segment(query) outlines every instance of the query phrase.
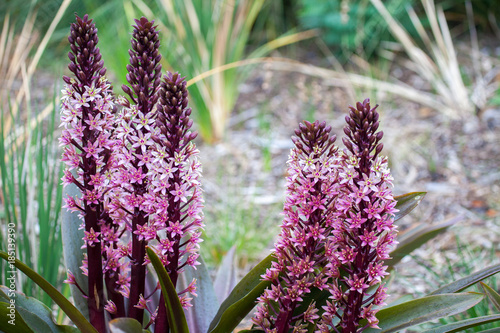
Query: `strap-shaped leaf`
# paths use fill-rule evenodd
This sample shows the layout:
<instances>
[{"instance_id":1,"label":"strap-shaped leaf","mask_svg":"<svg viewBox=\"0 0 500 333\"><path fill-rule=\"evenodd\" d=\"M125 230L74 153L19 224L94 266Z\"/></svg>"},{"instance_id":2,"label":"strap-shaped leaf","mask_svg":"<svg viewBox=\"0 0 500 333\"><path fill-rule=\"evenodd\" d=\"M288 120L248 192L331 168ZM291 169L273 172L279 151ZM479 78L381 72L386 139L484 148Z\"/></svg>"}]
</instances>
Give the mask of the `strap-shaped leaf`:
<instances>
[{"instance_id":1,"label":"strap-shaped leaf","mask_svg":"<svg viewBox=\"0 0 500 333\"><path fill-rule=\"evenodd\" d=\"M51 298L72 321L80 329L82 333L97 333L97 331L77 309L54 287L41 276L26 265L17 259L16 258L14 265L46 292ZM0 251L0 257L7 261L8 260L8 256L6 252Z\"/></svg>"},{"instance_id":2,"label":"strap-shaped leaf","mask_svg":"<svg viewBox=\"0 0 500 333\"><path fill-rule=\"evenodd\" d=\"M494 322L500 320L500 313L495 315L491 315L472 318L456 322L438 327L428 330L427 330L422 333L445 333L460 332L464 332L466 329Z\"/></svg>"},{"instance_id":3,"label":"strap-shaped leaf","mask_svg":"<svg viewBox=\"0 0 500 333\"><path fill-rule=\"evenodd\" d=\"M0 332L9 333L34 333L26 323L22 317L16 309L12 310L10 302L0 302Z\"/></svg>"},{"instance_id":4,"label":"strap-shaped leaf","mask_svg":"<svg viewBox=\"0 0 500 333\"><path fill-rule=\"evenodd\" d=\"M209 332L218 333L222 333L231 332L252 309L255 305L256 300L271 283L268 281L261 281L261 275L265 274L266 270L271 267L271 262L275 260L274 256L271 254L263 260L252 269L234 288L229 296L224 300L210 326Z\"/></svg>"},{"instance_id":5,"label":"strap-shaped leaf","mask_svg":"<svg viewBox=\"0 0 500 333\"><path fill-rule=\"evenodd\" d=\"M499 312L500 310L500 294L499 294L493 289L484 283L482 282L480 282L481 286L490 300L494 305Z\"/></svg>"},{"instance_id":6,"label":"strap-shaped leaf","mask_svg":"<svg viewBox=\"0 0 500 333\"><path fill-rule=\"evenodd\" d=\"M378 325L381 329L368 328L362 332L366 333L382 333L397 332L403 329L419 324L460 313L470 308L478 303L484 298L483 294L470 292L458 294L447 294L427 296L382 309L375 316L380 320ZM366 324L366 320L362 320L359 325L362 327Z\"/></svg>"},{"instance_id":7,"label":"strap-shaped leaf","mask_svg":"<svg viewBox=\"0 0 500 333\"><path fill-rule=\"evenodd\" d=\"M150 260L159 278L161 288L166 305L167 317L168 322L172 333L189 333L188 327L184 312L177 293L173 284L166 270L157 255L151 248L147 247L146 249L148 257Z\"/></svg>"},{"instance_id":8,"label":"strap-shaped leaf","mask_svg":"<svg viewBox=\"0 0 500 333\"><path fill-rule=\"evenodd\" d=\"M406 232L397 238L399 244L390 254L391 258L384 262L391 268L403 259L407 255L427 242L442 233L462 219L461 217L457 217L439 224L433 225L426 225L422 224Z\"/></svg>"},{"instance_id":9,"label":"strap-shaped leaf","mask_svg":"<svg viewBox=\"0 0 500 333\"><path fill-rule=\"evenodd\" d=\"M394 220L395 221L399 220L413 210L423 199L426 193L427 192L413 192L394 197L397 202L396 207L399 211L395 213Z\"/></svg>"},{"instance_id":10,"label":"strap-shaped leaf","mask_svg":"<svg viewBox=\"0 0 500 333\"><path fill-rule=\"evenodd\" d=\"M141 325L136 319L132 318L118 318L110 321L108 325L109 325L110 333L139 333L148 332L143 330Z\"/></svg>"},{"instance_id":11,"label":"strap-shaped leaf","mask_svg":"<svg viewBox=\"0 0 500 333\"><path fill-rule=\"evenodd\" d=\"M2 293L0 297L3 303L5 296L10 295L11 297L4 301L10 303L10 299L13 299L16 310L19 312L20 316L27 325L35 332L60 333L79 332L77 328L70 326L59 325L54 322L51 309L37 299L25 295L15 291L13 292L6 287L2 286L0 289Z\"/></svg>"},{"instance_id":12,"label":"strap-shaped leaf","mask_svg":"<svg viewBox=\"0 0 500 333\"><path fill-rule=\"evenodd\" d=\"M447 293L452 293L461 291L474 284L488 277L500 272L500 264L490 266L486 268L471 274L465 277L455 281L440 288L430 293L429 295L437 295Z\"/></svg>"},{"instance_id":13,"label":"strap-shaped leaf","mask_svg":"<svg viewBox=\"0 0 500 333\"><path fill-rule=\"evenodd\" d=\"M69 212L66 208L62 208L61 217L61 231L63 254L64 263L67 270L71 271L75 278L76 283L88 296L88 277L84 275L81 269L82 263L86 250L82 249L84 233L84 230L80 228L81 221L78 216L78 212ZM88 309L88 304L87 300L77 286L71 284L70 287L74 305L87 319L89 318ZM71 184L63 188L63 196L77 196L80 192L76 185Z\"/></svg>"},{"instance_id":14,"label":"strap-shaped leaf","mask_svg":"<svg viewBox=\"0 0 500 333\"><path fill-rule=\"evenodd\" d=\"M213 319L220 304L217 299L214 290L211 277L205 264L204 260L200 256L198 259L201 265L197 265L195 270L192 266L187 266L182 274L178 277L176 289L179 291L186 289L193 279L196 279L196 291L198 296L193 298L190 302L193 306L185 311L186 320L188 324L188 327L191 332L207 332L212 319Z\"/></svg>"},{"instance_id":15,"label":"strap-shaped leaf","mask_svg":"<svg viewBox=\"0 0 500 333\"><path fill-rule=\"evenodd\" d=\"M236 246L233 246L226 254L219 268L213 285L214 287L215 294L219 302L221 303L228 297L230 293L237 283L235 261Z\"/></svg>"}]
</instances>

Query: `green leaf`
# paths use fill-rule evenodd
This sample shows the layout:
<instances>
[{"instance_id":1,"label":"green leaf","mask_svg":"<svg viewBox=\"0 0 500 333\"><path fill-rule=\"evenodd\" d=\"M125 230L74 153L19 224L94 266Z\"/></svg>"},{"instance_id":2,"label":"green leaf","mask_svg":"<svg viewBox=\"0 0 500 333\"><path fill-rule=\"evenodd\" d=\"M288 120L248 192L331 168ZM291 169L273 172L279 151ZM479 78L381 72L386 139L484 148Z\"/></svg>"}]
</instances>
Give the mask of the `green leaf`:
<instances>
[{"instance_id":1,"label":"green leaf","mask_svg":"<svg viewBox=\"0 0 500 333\"><path fill-rule=\"evenodd\" d=\"M177 293L173 284L166 270L158 257L150 247L146 247L147 254L159 278L160 283L165 302L166 303L167 317L171 332L176 333L189 333L189 331L184 312Z\"/></svg>"},{"instance_id":2,"label":"green leaf","mask_svg":"<svg viewBox=\"0 0 500 333\"><path fill-rule=\"evenodd\" d=\"M398 263L404 257L427 242L445 231L460 220L462 218L455 218L448 221L434 225L426 225L422 224L406 232L397 239L399 243L397 247L390 253L391 259L385 260L385 264L392 267Z\"/></svg>"},{"instance_id":3,"label":"green leaf","mask_svg":"<svg viewBox=\"0 0 500 333\"><path fill-rule=\"evenodd\" d=\"M395 213L394 222L400 219L412 211L423 199L426 193L427 192L412 192L405 194L401 195L394 198L397 202L396 207L399 211Z\"/></svg>"},{"instance_id":4,"label":"green leaf","mask_svg":"<svg viewBox=\"0 0 500 333\"><path fill-rule=\"evenodd\" d=\"M214 317L219 306L219 303L216 297L210 275L204 261L200 256L198 259L200 263L195 270L192 266L187 266L182 274L178 277L177 286L177 290L180 291L185 290L194 277L197 281L196 284L198 296L193 298L191 301L192 307L185 311L186 320L188 324L188 327L191 332L207 332L211 321Z\"/></svg>"},{"instance_id":5,"label":"green leaf","mask_svg":"<svg viewBox=\"0 0 500 333\"><path fill-rule=\"evenodd\" d=\"M455 281L440 288L430 293L429 295L437 295L447 293L452 293L456 292L461 291L474 284L488 277L500 272L500 264L490 266L486 268L471 274L465 277Z\"/></svg>"},{"instance_id":6,"label":"green leaf","mask_svg":"<svg viewBox=\"0 0 500 333\"><path fill-rule=\"evenodd\" d=\"M6 333L34 333L25 322L19 313L15 308L12 313L10 308L12 304L5 302L0 302L0 331Z\"/></svg>"},{"instance_id":7,"label":"green leaf","mask_svg":"<svg viewBox=\"0 0 500 333\"><path fill-rule=\"evenodd\" d=\"M62 242L64 263L67 270L71 271L75 278L75 280L84 292L88 294L88 278L82 272L80 268L85 250L81 248L83 244L84 231L80 227L81 221L78 216L78 212L71 212L63 208L61 216ZM71 294L72 294L75 307L89 320L88 307L88 303L79 289L74 285L70 285ZM73 184L64 187L63 192L64 198L68 195L73 196L79 194L79 189Z\"/></svg>"},{"instance_id":8,"label":"green leaf","mask_svg":"<svg viewBox=\"0 0 500 333\"><path fill-rule=\"evenodd\" d=\"M500 320L500 313L495 315L491 315L473 318L468 319L441 326L439 327L424 331L423 333L445 333L460 332L464 332L466 329L482 325Z\"/></svg>"},{"instance_id":9,"label":"green leaf","mask_svg":"<svg viewBox=\"0 0 500 333\"><path fill-rule=\"evenodd\" d=\"M493 289L484 283L482 282L480 282L481 285L485 293L494 305L496 308L496 309L500 311L500 294L499 294Z\"/></svg>"},{"instance_id":10,"label":"green leaf","mask_svg":"<svg viewBox=\"0 0 500 333\"><path fill-rule=\"evenodd\" d=\"M215 317L210 325L209 332L218 333L222 333L231 332L252 309L255 305L256 300L270 284L270 281L261 281L261 275L265 274L266 270L271 267L271 262L275 260L273 254L271 254L263 260L252 269L235 287L220 307Z\"/></svg>"},{"instance_id":11,"label":"green leaf","mask_svg":"<svg viewBox=\"0 0 500 333\"><path fill-rule=\"evenodd\" d=\"M76 328L71 326L57 325L53 319L51 309L39 300L32 297L29 297L19 292L14 291L13 293L6 287L2 286L1 289L4 293L3 295L9 294L11 296L9 300L14 299L16 309L27 325L35 332L51 332L55 333L78 332Z\"/></svg>"},{"instance_id":12,"label":"green leaf","mask_svg":"<svg viewBox=\"0 0 500 333\"><path fill-rule=\"evenodd\" d=\"M143 331L142 326L136 319L132 318L118 318L110 321L108 325L109 325L110 333L142 333Z\"/></svg>"},{"instance_id":13,"label":"green leaf","mask_svg":"<svg viewBox=\"0 0 500 333\"><path fill-rule=\"evenodd\" d=\"M45 279L23 263L17 259L16 259L13 265L25 274L49 295L51 298L72 321L80 329L82 333L97 333L97 331L77 309L55 288L49 283ZM6 252L0 251L0 257L7 261L8 260L8 256Z\"/></svg>"},{"instance_id":14,"label":"green leaf","mask_svg":"<svg viewBox=\"0 0 500 333\"><path fill-rule=\"evenodd\" d=\"M468 309L478 303L484 298L483 294L469 292L460 294L447 294L428 296L385 308L379 311L376 316L380 320L378 325L382 330L371 328L362 331L365 333L382 333L397 332L401 330L415 325L460 313ZM359 325L362 327L366 324L366 320L362 320Z\"/></svg>"}]
</instances>

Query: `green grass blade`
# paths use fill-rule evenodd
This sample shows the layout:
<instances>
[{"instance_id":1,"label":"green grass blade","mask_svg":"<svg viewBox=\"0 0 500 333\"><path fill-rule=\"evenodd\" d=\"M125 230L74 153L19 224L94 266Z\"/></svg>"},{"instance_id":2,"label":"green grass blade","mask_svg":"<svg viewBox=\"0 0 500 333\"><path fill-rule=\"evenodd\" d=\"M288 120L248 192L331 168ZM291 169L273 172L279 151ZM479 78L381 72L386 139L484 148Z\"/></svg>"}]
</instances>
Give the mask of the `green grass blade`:
<instances>
[{"instance_id":1,"label":"green grass blade","mask_svg":"<svg viewBox=\"0 0 500 333\"><path fill-rule=\"evenodd\" d=\"M34 282L48 294L49 294L52 299L83 333L97 333L97 331L85 318L63 295L42 277L22 262L16 259L14 265L25 274ZM8 257L7 253L0 251L0 257L7 261Z\"/></svg>"}]
</instances>

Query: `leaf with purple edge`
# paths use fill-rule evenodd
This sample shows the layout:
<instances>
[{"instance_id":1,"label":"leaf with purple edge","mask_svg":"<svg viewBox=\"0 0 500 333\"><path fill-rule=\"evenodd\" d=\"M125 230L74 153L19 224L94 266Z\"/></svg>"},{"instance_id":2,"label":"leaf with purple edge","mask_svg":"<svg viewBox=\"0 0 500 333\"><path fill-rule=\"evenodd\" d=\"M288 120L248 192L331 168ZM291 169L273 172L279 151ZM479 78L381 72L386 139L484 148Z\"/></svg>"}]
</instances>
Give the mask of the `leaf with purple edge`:
<instances>
[{"instance_id":1,"label":"leaf with purple edge","mask_svg":"<svg viewBox=\"0 0 500 333\"><path fill-rule=\"evenodd\" d=\"M173 284L165 268L156 254L150 247L146 247L147 255L151 262L158 276L166 305L167 317L168 322L172 333L189 333L188 327L184 312L177 293Z\"/></svg>"}]
</instances>

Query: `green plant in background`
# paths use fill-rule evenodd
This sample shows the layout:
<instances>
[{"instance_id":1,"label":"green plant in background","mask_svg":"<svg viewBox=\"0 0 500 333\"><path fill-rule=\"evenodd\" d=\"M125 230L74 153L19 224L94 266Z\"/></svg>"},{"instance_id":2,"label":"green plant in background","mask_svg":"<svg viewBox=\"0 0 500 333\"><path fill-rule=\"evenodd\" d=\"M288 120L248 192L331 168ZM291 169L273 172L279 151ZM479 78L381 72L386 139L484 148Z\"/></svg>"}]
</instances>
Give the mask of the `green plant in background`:
<instances>
[{"instance_id":1,"label":"green plant in background","mask_svg":"<svg viewBox=\"0 0 500 333\"><path fill-rule=\"evenodd\" d=\"M133 18L142 15L155 18L160 30L166 35L166 41L162 45L164 67L177 69L191 79L188 84L194 117L197 121L202 138L208 142L215 142L223 137L229 115L235 105L238 94L238 85L248 76L250 65L263 61L258 59L276 48L315 36L316 31L308 31L297 33L288 32L273 40L265 43L247 55L247 49L254 24L265 3L263 0L187 0L169 0L165 1L139 0L109 1L96 7L93 0L85 0L80 6L91 13L98 21L114 21L113 26L100 34L102 45L101 50L103 57L115 59L108 65L112 76L125 83L127 59L126 52L128 48L128 29Z\"/></svg>"},{"instance_id":2,"label":"green plant in background","mask_svg":"<svg viewBox=\"0 0 500 333\"><path fill-rule=\"evenodd\" d=\"M12 19L8 11L2 18L3 24L0 36L0 95L1 128L0 139L1 211L0 244L7 246L8 232L13 230L15 235L16 255L44 275L49 282L57 286L61 286L62 278L59 269L61 264L60 255L62 248L59 218L62 191L59 185L61 173L57 146L54 142L54 131L56 127L56 91L45 92L48 97L40 103L50 103L43 108L32 99L29 87L40 59L57 25L70 1L63 1L50 23L41 24L46 30L42 39L36 28L38 21L37 13L30 7L25 14ZM49 296L33 286L32 281L21 276L17 287L27 295L36 297L49 306L52 302ZM7 265L0 263L0 284L6 284ZM15 90L14 85L21 83L20 89Z\"/></svg>"},{"instance_id":3,"label":"green plant in background","mask_svg":"<svg viewBox=\"0 0 500 333\"><path fill-rule=\"evenodd\" d=\"M379 16L376 10L369 0L324 0L314 1L300 0L298 13L299 21L303 27L310 29L315 28L321 29L321 36L326 43L333 48L342 59L347 60L352 53L369 58L376 53L382 41L390 39L388 23L383 18ZM407 5L411 5L413 1L404 0L388 1L386 4L391 15L399 20L403 20L408 16L405 9Z\"/></svg>"}]
</instances>

